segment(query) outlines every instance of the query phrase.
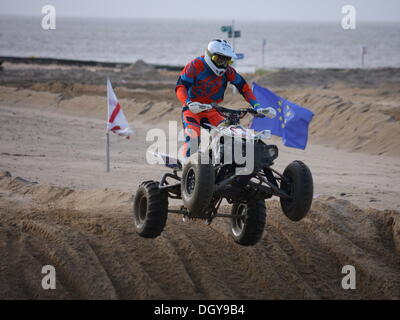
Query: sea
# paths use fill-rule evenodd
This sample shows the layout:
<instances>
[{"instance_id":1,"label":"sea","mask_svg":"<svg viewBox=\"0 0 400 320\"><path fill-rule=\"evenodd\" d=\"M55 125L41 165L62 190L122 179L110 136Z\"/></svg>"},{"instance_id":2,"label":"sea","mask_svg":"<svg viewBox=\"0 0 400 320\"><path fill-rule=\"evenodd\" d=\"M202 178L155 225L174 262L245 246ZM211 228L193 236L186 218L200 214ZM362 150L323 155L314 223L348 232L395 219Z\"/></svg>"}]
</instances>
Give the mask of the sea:
<instances>
[{"instance_id":1,"label":"sea","mask_svg":"<svg viewBox=\"0 0 400 320\"><path fill-rule=\"evenodd\" d=\"M236 52L244 55L243 59L236 61L235 65L238 70L251 72L259 68L271 69L282 68L360 68L362 61L362 46L366 47L364 62L364 68L389 67L400 67L400 23L357 23L355 31L342 29L341 22L268 22L235 20L235 30L240 30L240 38L228 38L228 34L221 31L221 26L231 24L231 20L172 20L93 18L78 18L56 17L56 30L43 30L42 25L42 17L22 17L0 16L0 56L60 58L132 63L140 59L152 64L184 65L193 58L203 54L208 42L213 39L222 38L234 43Z\"/></svg>"}]
</instances>

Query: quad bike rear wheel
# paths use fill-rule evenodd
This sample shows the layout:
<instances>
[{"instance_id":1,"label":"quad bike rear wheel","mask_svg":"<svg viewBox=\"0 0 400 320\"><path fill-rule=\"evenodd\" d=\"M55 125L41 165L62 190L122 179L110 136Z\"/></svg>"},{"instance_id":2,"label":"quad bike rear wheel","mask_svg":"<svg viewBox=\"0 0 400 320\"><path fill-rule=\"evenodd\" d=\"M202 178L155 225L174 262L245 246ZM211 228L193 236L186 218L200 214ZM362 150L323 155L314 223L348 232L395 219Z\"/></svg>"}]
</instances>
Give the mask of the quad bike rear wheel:
<instances>
[{"instance_id":1,"label":"quad bike rear wheel","mask_svg":"<svg viewBox=\"0 0 400 320\"><path fill-rule=\"evenodd\" d=\"M168 196L166 192L159 189L159 183L154 181L147 181L140 185L136 193L134 200L133 209L134 227L136 232L143 237L150 238L154 238L160 235L164 228L167 220L168 212Z\"/></svg>"},{"instance_id":2,"label":"quad bike rear wheel","mask_svg":"<svg viewBox=\"0 0 400 320\"><path fill-rule=\"evenodd\" d=\"M313 178L310 169L302 162L297 160L289 164L283 172L284 180L281 185L281 189L285 191L291 198L290 199L284 198L280 198L281 208L285 215L292 221L299 221L305 217L310 209L313 198Z\"/></svg>"},{"instance_id":3,"label":"quad bike rear wheel","mask_svg":"<svg viewBox=\"0 0 400 320\"><path fill-rule=\"evenodd\" d=\"M247 246L255 245L261 238L265 227L266 221L266 208L264 200L253 200L246 203L235 203L232 208L231 213L233 216L231 219L231 234L235 242Z\"/></svg>"},{"instance_id":4,"label":"quad bike rear wheel","mask_svg":"<svg viewBox=\"0 0 400 320\"><path fill-rule=\"evenodd\" d=\"M196 153L190 157L184 165L183 168L181 184L181 194L184 205L188 210L191 217L202 218L206 218L205 213L208 208L213 196L215 179L214 168L212 164L200 164L200 153Z\"/></svg>"}]
</instances>

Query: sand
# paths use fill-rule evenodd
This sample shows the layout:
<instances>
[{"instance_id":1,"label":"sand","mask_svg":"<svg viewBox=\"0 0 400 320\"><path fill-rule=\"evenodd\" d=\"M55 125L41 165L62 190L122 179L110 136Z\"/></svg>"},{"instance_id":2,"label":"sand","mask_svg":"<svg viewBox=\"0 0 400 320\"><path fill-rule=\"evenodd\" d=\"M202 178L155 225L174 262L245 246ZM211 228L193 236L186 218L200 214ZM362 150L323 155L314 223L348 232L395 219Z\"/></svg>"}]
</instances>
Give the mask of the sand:
<instances>
[{"instance_id":1,"label":"sand","mask_svg":"<svg viewBox=\"0 0 400 320\"><path fill-rule=\"evenodd\" d=\"M155 240L143 239L134 234L131 207L135 191L140 182L151 179L158 180L166 168L145 163L145 152L150 143L145 142L146 133L153 127L167 128L167 120L179 120L180 108L173 91L177 73L144 67L117 70L66 67L20 66L5 63L0 80L0 299L7 299L103 299L255 299L400 299L400 186L400 124L399 119L400 77L397 69L357 70L306 70L263 72L246 77L269 87L277 93L314 111L316 115L310 127L310 142L306 151L284 148L278 138L273 140L280 148L280 156L274 167L282 171L291 161L298 159L308 163L314 175L315 197L310 214L300 223L290 222L282 213L276 198L267 202L268 217L263 239L255 247L245 248L236 244L229 238L227 220L220 219L207 226L200 221L184 223L175 215L169 216L164 233ZM105 120L106 114L105 75L110 76L124 110L136 133L131 141L112 135L112 172L105 173ZM47 292L41 288L41 267L46 264L55 265L57 272L57 290ZM342 290L342 267L347 264L355 265L357 272L357 290ZM228 89L225 106L244 106L240 96L233 96Z\"/></svg>"},{"instance_id":2,"label":"sand","mask_svg":"<svg viewBox=\"0 0 400 320\"><path fill-rule=\"evenodd\" d=\"M299 223L290 222L281 212L278 201L268 201L268 223L262 239L255 247L242 247L234 243L228 233L226 220L215 221L211 226L195 221L185 222L173 215L168 218L167 225L161 236L153 240L139 237L133 230L130 197L128 193L105 190L79 191L46 185L34 184L2 174L0 181L0 238L0 298L5 299L230 299L400 299L400 214L394 211L363 210L346 201L329 197L315 200L308 216ZM57 272L57 290L46 291L41 288L41 267L48 264L53 265ZM343 290L341 284L343 275L341 271L344 265L354 265L357 271L357 290Z\"/></svg>"}]
</instances>

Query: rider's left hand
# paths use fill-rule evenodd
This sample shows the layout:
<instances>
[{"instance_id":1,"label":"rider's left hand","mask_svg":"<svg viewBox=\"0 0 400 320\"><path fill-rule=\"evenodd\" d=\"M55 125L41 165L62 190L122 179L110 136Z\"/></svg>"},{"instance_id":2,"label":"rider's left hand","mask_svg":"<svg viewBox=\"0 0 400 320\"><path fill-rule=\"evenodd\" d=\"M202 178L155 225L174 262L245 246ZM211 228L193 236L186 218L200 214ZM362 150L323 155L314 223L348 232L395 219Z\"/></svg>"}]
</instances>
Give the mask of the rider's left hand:
<instances>
[{"instance_id":1,"label":"rider's left hand","mask_svg":"<svg viewBox=\"0 0 400 320\"><path fill-rule=\"evenodd\" d=\"M258 108L257 111L258 113L262 114L271 119L274 119L276 116L276 111L275 109L271 107L266 107L268 108Z\"/></svg>"},{"instance_id":2,"label":"rider's left hand","mask_svg":"<svg viewBox=\"0 0 400 320\"><path fill-rule=\"evenodd\" d=\"M275 118L277 114L275 109L271 107L269 107L267 108L269 112L267 113L269 114L265 115L271 119L274 119Z\"/></svg>"}]
</instances>

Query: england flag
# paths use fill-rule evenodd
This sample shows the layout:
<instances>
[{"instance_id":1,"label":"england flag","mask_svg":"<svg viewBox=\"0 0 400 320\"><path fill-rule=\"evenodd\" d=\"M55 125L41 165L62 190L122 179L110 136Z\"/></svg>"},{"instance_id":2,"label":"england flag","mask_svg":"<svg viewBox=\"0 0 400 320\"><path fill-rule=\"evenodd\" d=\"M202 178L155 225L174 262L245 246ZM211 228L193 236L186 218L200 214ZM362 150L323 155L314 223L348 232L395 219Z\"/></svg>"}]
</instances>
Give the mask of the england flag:
<instances>
[{"instance_id":1,"label":"england flag","mask_svg":"<svg viewBox=\"0 0 400 320\"><path fill-rule=\"evenodd\" d=\"M128 140L133 133L129 125L115 94L109 79L107 79L107 92L108 110L108 114L107 131L110 131L116 133L121 136L125 136Z\"/></svg>"}]
</instances>

